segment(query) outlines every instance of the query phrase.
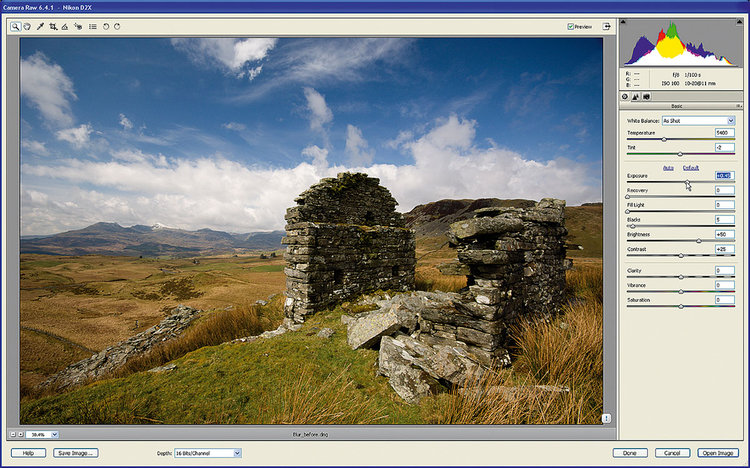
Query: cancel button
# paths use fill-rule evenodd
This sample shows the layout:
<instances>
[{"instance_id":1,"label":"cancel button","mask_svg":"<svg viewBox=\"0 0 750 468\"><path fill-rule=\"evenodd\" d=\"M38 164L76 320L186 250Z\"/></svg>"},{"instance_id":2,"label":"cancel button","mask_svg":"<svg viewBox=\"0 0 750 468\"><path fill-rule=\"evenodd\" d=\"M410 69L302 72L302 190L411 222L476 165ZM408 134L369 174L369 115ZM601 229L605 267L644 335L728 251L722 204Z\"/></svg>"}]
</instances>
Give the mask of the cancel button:
<instances>
[{"instance_id":1,"label":"cancel button","mask_svg":"<svg viewBox=\"0 0 750 468\"><path fill-rule=\"evenodd\" d=\"M669 448L665 449L656 449L656 458L689 458L691 455L691 450L688 448Z\"/></svg>"}]
</instances>

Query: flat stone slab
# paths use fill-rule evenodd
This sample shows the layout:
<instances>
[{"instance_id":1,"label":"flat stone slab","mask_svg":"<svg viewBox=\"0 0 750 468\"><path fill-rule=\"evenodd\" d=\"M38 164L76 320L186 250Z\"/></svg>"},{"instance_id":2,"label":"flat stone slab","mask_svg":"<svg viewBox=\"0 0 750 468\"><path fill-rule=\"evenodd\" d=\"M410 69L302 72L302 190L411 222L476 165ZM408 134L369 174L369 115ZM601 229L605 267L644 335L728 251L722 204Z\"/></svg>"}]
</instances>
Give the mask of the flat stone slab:
<instances>
[{"instance_id":1,"label":"flat stone slab","mask_svg":"<svg viewBox=\"0 0 750 468\"><path fill-rule=\"evenodd\" d=\"M382 337L380 346L379 361L379 372L389 378L389 384L397 394L409 404L418 404L420 400L426 396L436 393L440 384L424 370L411 364L414 358L408 351L407 346L402 340L405 338L416 341L405 335L400 335L395 338L388 336Z\"/></svg>"},{"instance_id":2,"label":"flat stone slab","mask_svg":"<svg viewBox=\"0 0 750 468\"><path fill-rule=\"evenodd\" d=\"M487 217L475 218L456 222L450 225L449 235L457 239L467 239L482 235L499 234L510 232L517 232L523 230L523 222L520 218L501 215L494 217Z\"/></svg>"},{"instance_id":3,"label":"flat stone slab","mask_svg":"<svg viewBox=\"0 0 750 468\"><path fill-rule=\"evenodd\" d=\"M349 324L347 332L347 339L349 346L353 349L367 348L372 347L379 342L380 337L391 334L397 331L401 326L398 315L392 310L386 311L378 311L358 318Z\"/></svg>"}]
</instances>

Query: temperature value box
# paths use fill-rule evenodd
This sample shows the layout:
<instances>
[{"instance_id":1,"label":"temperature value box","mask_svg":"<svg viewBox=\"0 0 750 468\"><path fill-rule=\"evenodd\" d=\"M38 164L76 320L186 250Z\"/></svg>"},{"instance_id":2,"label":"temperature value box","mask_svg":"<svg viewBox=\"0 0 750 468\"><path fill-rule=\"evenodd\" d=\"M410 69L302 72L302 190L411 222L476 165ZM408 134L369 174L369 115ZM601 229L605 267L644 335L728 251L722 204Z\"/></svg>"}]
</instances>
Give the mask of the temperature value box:
<instances>
[{"instance_id":1,"label":"temperature value box","mask_svg":"<svg viewBox=\"0 0 750 468\"><path fill-rule=\"evenodd\" d=\"M734 209L735 207L735 201L733 200L716 200L715 203L715 208L718 209Z\"/></svg>"},{"instance_id":2,"label":"temperature value box","mask_svg":"<svg viewBox=\"0 0 750 468\"><path fill-rule=\"evenodd\" d=\"M735 150L735 144L733 143L716 143L715 146L715 151L718 152L734 152Z\"/></svg>"},{"instance_id":3,"label":"temperature value box","mask_svg":"<svg viewBox=\"0 0 750 468\"><path fill-rule=\"evenodd\" d=\"M722 280L720 281L716 281L715 284L715 289L718 290L734 290L735 288L735 281L733 280Z\"/></svg>"},{"instance_id":4,"label":"temperature value box","mask_svg":"<svg viewBox=\"0 0 750 468\"><path fill-rule=\"evenodd\" d=\"M733 266L716 266L715 269L716 275L734 275L735 273L735 267Z\"/></svg>"},{"instance_id":5,"label":"temperature value box","mask_svg":"<svg viewBox=\"0 0 750 468\"><path fill-rule=\"evenodd\" d=\"M715 298L715 303L718 304L735 304L735 296L733 295L716 295Z\"/></svg>"},{"instance_id":6,"label":"temperature value box","mask_svg":"<svg viewBox=\"0 0 750 468\"><path fill-rule=\"evenodd\" d=\"M731 254L735 253L735 246L733 245L716 245L715 248L715 253L724 254Z\"/></svg>"},{"instance_id":7,"label":"temperature value box","mask_svg":"<svg viewBox=\"0 0 750 468\"><path fill-rule=\"evenodd\" d=\"M735 239L735 230L715 230L715 238L720 239Z\"/></svg>"},{"instance_id":8,"label":"temperature value box","mask_svg":"<svg viewBox=\"0 0 750 468\"><path fill-rule=\"evenodd\" d=\"M733 215L718 215L716 216L715 217L715 224L734 224L735 222L735 216Z\"/></svg>"},{"instance_id":9,"label":"temperature value box","mask_svg":"<svg viewBox=\"0 0 750 468\"><path fill-rule=\"evenodd\" d=\"M715 137L735 137L735 129L733 128L716 128L715 131Z\"/></svg>"},{"instance_id":10,"label":"temperature value box","mask_svg":"<svg viewBox=\"0 0 750 468\"><path fill-rule=\"evenodd\" d=\"M719 195L734 195L735 193L735 187L733 186L715 186L715 193Z\"/></svg>"}]
</instances>

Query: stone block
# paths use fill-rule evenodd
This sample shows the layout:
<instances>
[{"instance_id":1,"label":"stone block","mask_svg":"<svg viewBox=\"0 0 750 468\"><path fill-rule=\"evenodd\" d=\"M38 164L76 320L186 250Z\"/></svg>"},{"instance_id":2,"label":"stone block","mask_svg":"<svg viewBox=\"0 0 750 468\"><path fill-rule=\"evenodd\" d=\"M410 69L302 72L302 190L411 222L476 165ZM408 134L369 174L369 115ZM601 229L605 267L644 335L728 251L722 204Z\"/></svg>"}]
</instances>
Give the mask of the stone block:
<instances>
[{"instance_id":1,"label":"stone block","mask_svg":"<svg viewBox=\"0 0 750 468\"><path fill-rule=\"evenodd\" d=\"M391 310L384 312L380 311L374 312L358 318L349 325L347 335L347 339L349 346L353 349L367 348L375 346L379 341L380 337L391 334L398 330L401 326L397 314Z\"/></svg>"},{"instance_id":2,"label":"stone block","mask_svg":"<svg viewBox=\"0 0 750 468\"><path fill-rule=\"evenodd\" d=\"M379 353L379 372L383 375L389 377L389 384L397 394L409 404L418 404L421 399L437 392L440 384L424 370L411 364L415 357L411 355L402 341L403 337L392 338L388 336L384 336L381 341Z\"/></svg>"},{"instance_id":3,"label":"stone block","mask_svg":"<svg viewBox=\"0 0 750 468\"><path fill-rule=\"evenodd\" d=\"M500 234L519 231L523 229L523 223L519 218L502 215L495 217L484 217L455 222L450 226L449 233L451 237L457 240L462 240L485 235L496 234Z\"/></svg>"},{"instance_id":4,"label":"stone block","mask_svg":"<svg viewBox=\"0 0 750 468\"><path fill-rule=\"evenodd\" d=\"M458 250L458 258L460 262L471 265L471 264L494 265L504 265L512 263L517 263L520 259L518 255L506 251L490 250Z\"/></svg>"},{"instance_id":5,"label":"stone block","mask_svg":"<svg viewBox=\"0 0 750 468\"><path fill-rule=\"evenodd\" d=\"M469 344L473 344L482 349L492 351L501 345L503 336L499 332L494 334L484 333L473 329L462 327L457 328L456 338Z\"/></svg>"},{"instance_id":6,"label":"stone block","mask_svg":"<svg viewBox=\"0 0 750 468\"><path fill-rule=\"evenodd\" d=\"M437 269L444 275L465 276L470 275L470 268L465 264L460 263L457 261L446 263L437 265Z\"/></svg>"},{"instance_id":7,"label":"stone block","mask_svg":"<svg viewBox=\"0 0 750 468\"><path fill-rule=\"evenodd\" d=\"M450 307L441 309L427 308L420 311L420 318L439 324L446 324L458 327L470 328L490 334L503 332L504 326L500 320L489 321L480 319L461 313L454 307Z\"/></svg>"},{"instance_id":8,"label":"stone block","mask_svg":"<svg viewBox=\"0 0 750 468\"><path fill-rule=\"evenodd\" d=\"M505 292L497 288L486 288L475 285L469 287L471 294L477 303L484 305L495 305L500 303L506 296Z\"/></svg>"}]
</instances>

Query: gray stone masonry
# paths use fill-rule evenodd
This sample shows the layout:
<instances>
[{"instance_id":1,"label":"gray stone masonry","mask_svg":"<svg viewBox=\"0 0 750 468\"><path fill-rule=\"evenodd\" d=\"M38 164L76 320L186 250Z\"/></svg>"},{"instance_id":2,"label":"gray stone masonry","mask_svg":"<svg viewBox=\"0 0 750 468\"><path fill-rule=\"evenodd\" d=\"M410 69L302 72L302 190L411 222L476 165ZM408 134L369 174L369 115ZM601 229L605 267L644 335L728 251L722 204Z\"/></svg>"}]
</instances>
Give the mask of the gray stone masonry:
<instances>
[{"instance_id":1,"label":"gray stone masonry","mask_svg":"<svg viewBox=\"0 0 750 468\"><path fill-rule=\"evenodd\" d=\"M457 248L458 261L462 268L453 268L458 274L467 274L468 291L449 308L436 306L420 313L420 327L427 341L438 343L462 342L484 351L486 358L503 358L512 342L507 330L521 318L545 319L557 313L564 299L565 289L565 238L567 231L564 225L564 201L545 197L533 208L486 208L478 210L475 218L454 223L450 227L448 237Z\"/></svg>"},{"instance_id":2,"label":"gray stone masonry","mask_svg":"<svg viewBox=\"0 0 750 468\"><path fill-rule=\"evenodd\" d=\"M379 184L379 180L360 173L341 173L335 178L326 178L311 187L295 199L297 205L288 209L286 215L286 237L281 241L288 246L284 257L287 262L285 316L297 323L304 322L304 316L361 293L377 289L405 291L413 289L416 259L414 231L406 228L403 216L395 211L396 201L387 189Z\"/></svg>"}]
</instances>

